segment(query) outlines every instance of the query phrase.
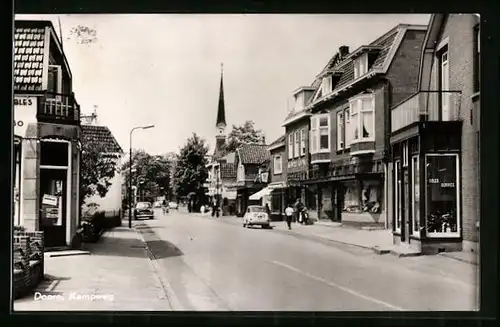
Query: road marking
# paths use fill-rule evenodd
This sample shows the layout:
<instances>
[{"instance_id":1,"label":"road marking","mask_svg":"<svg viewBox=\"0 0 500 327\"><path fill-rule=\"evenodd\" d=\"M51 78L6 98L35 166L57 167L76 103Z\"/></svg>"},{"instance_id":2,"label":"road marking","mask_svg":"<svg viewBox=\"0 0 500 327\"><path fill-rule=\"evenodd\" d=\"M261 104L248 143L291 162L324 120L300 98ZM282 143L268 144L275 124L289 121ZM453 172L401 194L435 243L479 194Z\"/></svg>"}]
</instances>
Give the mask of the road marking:
<instances>
[{"instance_id":1,"label":"road marking","mask_svg":"<svg viewBox=\"0 0 500 327\"><path fill-rule=\"evenodd\" d=\"M317 281L322 282L332 287L337 288L347 293L375 303L380 304L394 310L399 311L404 311L405 309L371 297L364 295L353 290L332 282L324 279L320 277L312 275L306 272L304 272L298 269L283 263L276 261L269 261L272 263L288 269L308 277Z\"/></svg>"},{"instance_id":2,"label":"road marking","mask_svg":"<svg viewBox=\"0 0 500 327\"><path fill-rule=\"evenodd\" d=\"M48 292L52 292L55 287L58 283L60 281L56 280L53 280L48 287L47 287L45 291Z\"/></svg>"}]
</instances>

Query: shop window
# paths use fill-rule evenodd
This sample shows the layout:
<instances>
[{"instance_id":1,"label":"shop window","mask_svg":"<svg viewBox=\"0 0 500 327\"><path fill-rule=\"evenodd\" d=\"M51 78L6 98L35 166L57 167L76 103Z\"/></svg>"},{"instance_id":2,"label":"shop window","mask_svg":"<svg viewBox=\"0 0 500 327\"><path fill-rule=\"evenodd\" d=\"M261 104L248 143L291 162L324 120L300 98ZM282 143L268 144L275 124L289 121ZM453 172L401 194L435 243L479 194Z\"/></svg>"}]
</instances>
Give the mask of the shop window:
<instances>
[{"instance_id":1,"label":"shop window","mask_svg":"<svg viewBox=\"0 0 500 327\"><path fill-rule=\"evenodd\" d=\"M402 146L402 166L404 167L408 167L408 143L406 142L404 142Z\"/></svg>"},{"instance_id":2,"label":"shop window","mask_svg":"<svg viewBox=\"0 0 500 327\"><path fill-rule=\"evenodd\" d=\"M310 210L317 210L317 206L318 198L317 192L315 192L312 190L308 188L306 190L306 207Z\"/></svg>"},{"instance_id":3,"label":"shop window","mask_svg":"<svg viewBox=\"0 0 500 327\"><path fill-rule=\"evenodd\" d=\"M61 142L43 141L40 142L41 150L41 158L40 165L45 166L57 166L68 167L68 142Z\"/></svg>"},{"instance_id":4,"label":"shop window","mask_svg":"<svg viewBox=\"0 0 500 327\"><path fill-rule=\"evenodd\" d=\"M272 213L277 213L277 214L281 213L283 204L283 196L282 192L278 191L273 191L271 194L271 208L270 208Z\"/></svg>"},{"instance_id":5,"label":"shop window","mask_svg":"<svg viewBox=\"0 0 500 327\"><path fill-rule=\"evenodd\" d=\"M401 230L402 206L401 199L402 190L401 171L401 163L399 160L395 161L395 167L394 172L395 176L394 180L396 181L395 194L395 230L398 232L402 231Z\"/></svg>"},{"instance_id":6,"label":"shop window","mask_svg":"<svg viewBox=\"0 0 500 327\"><path fill-rule=\"evenodd\" d=\"M420 235L420 178L419 171L420 173L419 164L419 156L412 156L412 173L413 171L412 180L413 191L412 194L412 214L413 222L412 235Z\"/></svg>"},{"instance_id":7,"label":"shop window","mask_svg":"<svg viewBox=\"0 0 500 327\"><path fill-rule=\"evenodd\" d=\"M456 154L441 154L439 155L426 155L426 173L427 201L426 210L427 224L426 228L428 237L436 236L440 237L445 236L459 236L460 229L459 222L459 188L458 155Z\"/></svg>"}]
</instances>

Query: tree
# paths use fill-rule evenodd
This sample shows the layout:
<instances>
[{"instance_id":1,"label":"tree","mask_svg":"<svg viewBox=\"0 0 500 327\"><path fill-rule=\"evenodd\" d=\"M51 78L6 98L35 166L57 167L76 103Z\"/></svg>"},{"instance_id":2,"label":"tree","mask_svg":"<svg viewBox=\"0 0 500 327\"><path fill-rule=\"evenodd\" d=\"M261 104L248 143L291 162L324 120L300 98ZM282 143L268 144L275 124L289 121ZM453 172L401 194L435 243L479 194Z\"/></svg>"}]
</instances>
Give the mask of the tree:
<instances>
[{"instance_id":1,"label":"tree","mask_svg":"<svg viewBox=\"0 0 500 327\"><path fill-rule=\"evenodd\" d=\"M77 44L84 44L89 45L97 42L98 41L96 29L91 28L85 25L77 25L73 27L72 27L69 34L68 40L74 39L75 40Z\"/></svg>"},{"instance_id":2,"label":"tree","mask_svg":"<svg viewBox=\"0 0 500 327\"><path fill-rule=\"evenodd\" d=\"M180 151L177 161L174 176L174 186L177 196L185 197L186 196L191 196L195 210L199 210L200 202L205 198L203 184L206 180L208 176L208 172L206 166L208 164L206 157L208 150L205 140L201 139L195 132L193 136L189 138L184 146Z\"/></svg>"},{"instance_id":3,"label":"tree","mask_svg":"<svg viewBox=\"0 0 500 327\"><path fill-rule=\"evenodd\" d=\"M247 120L244 124L239 126L233 125L232 130L228 136L228 140L227 144L225 148L228 152L232 152L236 150L240 146L243 144L264 144L264 133L260 130L256 130L254 126L255 124L252 120Z\"/></svg>"},{"instance_id":4,"label":"tree","mask_svg":"<svg viewBox=\"0 0 500 327\"><path fill-rule=\"evenodd\" d=\"M111 184L110 181L116 174L118 158L107 154L106 153L105 145L87 136L83 136L81 141L82 147L81 153L80 188L80 206L84 204L85 199L98 193L99 197L104 197L107 193Z\"/></svg>"},{"instance_id":5,"label":"tree","mask_svg":"<svg viewBox=\"0 0 500 327\"><path fill-rule=\"evenodd\" d=\"M147 153L143 150L138 150L133 153L133 163L132 184L138 187L138 194L140 194L144 200L153 201L157 197L167 195L171 183L170 179L170 162L167 157L159 155L155 156ZM125 178L126 185L128 191L130 179L129 173L130 163L131 162L127 161L122 165L121 170L122 174Z\"/></svg>"}]
</instances>

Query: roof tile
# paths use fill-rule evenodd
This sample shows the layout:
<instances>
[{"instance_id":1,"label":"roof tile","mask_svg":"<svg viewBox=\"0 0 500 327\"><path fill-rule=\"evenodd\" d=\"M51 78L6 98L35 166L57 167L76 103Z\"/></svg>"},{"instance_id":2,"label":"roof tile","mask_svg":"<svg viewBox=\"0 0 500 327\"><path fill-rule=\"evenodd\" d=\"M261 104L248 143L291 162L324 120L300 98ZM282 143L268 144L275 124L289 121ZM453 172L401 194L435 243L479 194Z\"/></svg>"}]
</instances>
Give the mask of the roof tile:
<instances>
[{"instance_id":1,"label":"roof tile","mask_svg":"<svg viewBox=\"0 0 500 327\"><path fill-rule=\"evenodd\" d=\"M269 152L266 145L252 144L246 144L238 148L239 155L241 159L242 164L261 164L266 161L269 157Z\"/></svg>"},{"instance_id":2,"label":"roof tile","mask_svg":"<svg viewBox=\"0 0 500 327\"><path fill-rule=\"evenodd\" d=\"M41 90L42 84L42 75L45 32L45 28L36 28L32 27L28 28L18 27L15 28L14 37L14 67L16 68L14 71L14 90ZM17 22L14 24L18 25L21 23Z\"/></svg>"},{"instance_id":3,"label":"roof tile","mask_svg":"<svg viewBox=\"0 0 500 327\"><path fill-rule=\"evenodd\" d=\"M122 149L112 134L108 127L104 126L86 125L82 125L82 138L89 138L102 144L103 144L108 153L121 153Z\"/></svg>"}]
</instances>

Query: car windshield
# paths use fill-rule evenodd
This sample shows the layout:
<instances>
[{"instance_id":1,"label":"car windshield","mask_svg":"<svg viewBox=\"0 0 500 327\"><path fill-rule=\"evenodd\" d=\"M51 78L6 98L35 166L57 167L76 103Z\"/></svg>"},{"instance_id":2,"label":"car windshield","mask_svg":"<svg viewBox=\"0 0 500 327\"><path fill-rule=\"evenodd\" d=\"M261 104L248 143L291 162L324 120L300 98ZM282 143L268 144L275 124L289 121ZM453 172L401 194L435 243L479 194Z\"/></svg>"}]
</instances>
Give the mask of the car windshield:
<instances>
[{"instance_id":1,"label":"car windshield","mask_svg":"<svg viewBox=\"0 0 500 327\"><path fill-rule=\"evenodd\" d=\"M151 207L151 204L146 202L140 202L139 204L138 202L136 208L140 209L149 208Z\"/></svg>"},{"instance_id":2,"label":"car windshield","mask_svg":"<svg viewBox=\"0 0 500 327\"><path fill-rule=\"evenodd\" d=\"M252 212L266 212L266 209L263 207L249 207L251 213Z\"/></svg>"}]
</instances>

